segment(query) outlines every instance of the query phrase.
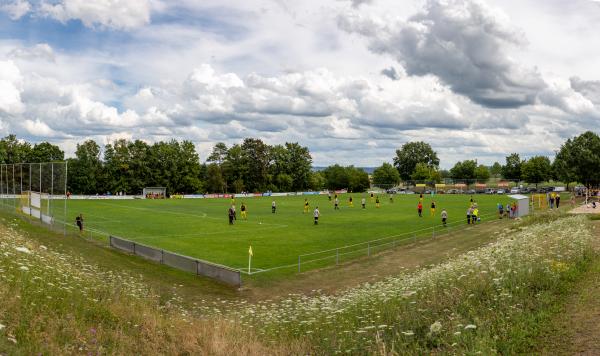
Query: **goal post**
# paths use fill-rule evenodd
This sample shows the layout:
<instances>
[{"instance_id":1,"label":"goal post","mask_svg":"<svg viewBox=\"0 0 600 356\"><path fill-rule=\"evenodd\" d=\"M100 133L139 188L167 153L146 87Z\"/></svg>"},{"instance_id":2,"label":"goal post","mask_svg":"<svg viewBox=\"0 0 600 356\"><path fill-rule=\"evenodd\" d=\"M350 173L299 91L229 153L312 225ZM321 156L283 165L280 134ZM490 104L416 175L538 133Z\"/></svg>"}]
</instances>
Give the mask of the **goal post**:
<instances>
[{"instance_id":1,"label":"goal post","mask_svg":"<svg viewBox=\"0 0 600 356\"><path fill-rule=\"evenodd\" d=\"M145 187L147 188L143 188L143 197L146 199L164 199L166 198L166 194L167 192L166 187Z\"/></svg>"},{"instance_id":2,"label":"goal post","mask_svg":"<svg viewBox=\"0 0 600 356\"><path fill-rule=\"evenodd\" d=\"M45 163L26 163L4 164L0 165L0 194L2 198L0 207L26 216L50 225L61 225L66 233L66 221L68 221L66 200L67 190L67 162L49 162Z\"/></svg>"}]
</instances>

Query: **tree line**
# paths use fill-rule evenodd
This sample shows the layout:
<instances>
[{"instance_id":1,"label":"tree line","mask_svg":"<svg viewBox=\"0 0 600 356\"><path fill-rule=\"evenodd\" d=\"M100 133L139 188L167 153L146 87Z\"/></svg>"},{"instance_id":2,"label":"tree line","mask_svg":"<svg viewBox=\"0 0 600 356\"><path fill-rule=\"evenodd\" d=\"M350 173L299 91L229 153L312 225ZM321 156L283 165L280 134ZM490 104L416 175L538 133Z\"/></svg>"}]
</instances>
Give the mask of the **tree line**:
<instances>
[{"instance_id":1,"label":"tree line","mask_svg":"<svg viewBox=\"0 0 600 356\"><path fill-rule=\"evenodd\" d=\"M296 191L330 189L348 189L355 192L364 191L370 187L371 180L365 170L352 166L332 165L320 171L315 171L312 166L312 157L308 148L296 143L286 143L282 145L269 145L256 138L246 138L240 143L229 146L218 142L207 155L206 161L202 162L194 144L190 140L149 143L139 140L117 140L102 147L91 139L76 145L75 157L67 159L69 168L68 190L75 194L92 194L110 192L141 193L144 187L157 186L166 187L169 194L178 193L220 193ZM490 166L478 164L476 160L466 160L458 162L449 170L439 170L440 159L430 145L424 142L408 142L398 149L392 163L384 163L373 171L372 183L376 185L394 185L408 180L438 182L446 178L485 182L491 177L528 182L534 184L553 179L567 183L578 182L594 188L600 184L600 138L596 133L589 131L563 142L553 161L545 156L535 156L524 160L516 152L506 156L504 165L497 162ZM65 154L59 147L48 142L32 144L18 138L13 134L0 139L0 163L30 163L63 161Z\"/></svg>"},{"instance_id":2,"label":"tree line","mask_svg":"<svg viewBox=\"0 0 600 356\"><path fill-rule=\"evenodd\" d=\"M394 185L402 181L419 181L440 182L445 178L485 182L491 177L537 184L545 181L556 180L566 183L568 188L569 183L576 182L581 183L590 188L600 186L600 137L594 132L588 131L580 135L569 139L561 145L553 161L547 156L535 156L523 160L518 153L512 153L506 156L504 165L497 162L490 166L478 164L476 160L466 160L457 162L450 170L439 170L439 159L436 153L430 145L424 142L408 142L396 151L396 155L393 159L393 165L387 162L375 169L372 177L374 185Z\"/></svg>"}]
</instances>

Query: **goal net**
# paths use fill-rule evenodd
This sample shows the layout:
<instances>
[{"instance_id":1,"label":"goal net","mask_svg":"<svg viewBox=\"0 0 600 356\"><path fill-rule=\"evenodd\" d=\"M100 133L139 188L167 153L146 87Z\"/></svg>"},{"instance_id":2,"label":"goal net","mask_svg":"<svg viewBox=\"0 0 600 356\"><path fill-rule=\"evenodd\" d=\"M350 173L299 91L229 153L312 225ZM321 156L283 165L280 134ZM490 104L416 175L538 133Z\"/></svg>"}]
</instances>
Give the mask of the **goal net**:
<instances>
[{"instance_id":1,"label":"goal net","mask_svg":"<svg viewBox=\"0 0 600 356\"><path fill-rule=\"evenodd\" d=\"M34 163L4 164L0 165L0 208L19 213L53 226L56 220L63 221L66 214L67 166L65 162L52 162L50 163Z\"/></svg>"},{"instance_id":2,"label":"goal net","mask_svg":"<svg viewBox=\"0 0 600 356\"><path fill-rule=\"evenodd\" d=\"M166 197L166 188L164 187L147 187L143 189L143 194L144 198L149 199L165 199Z\"/></svg>"}]
</instances>

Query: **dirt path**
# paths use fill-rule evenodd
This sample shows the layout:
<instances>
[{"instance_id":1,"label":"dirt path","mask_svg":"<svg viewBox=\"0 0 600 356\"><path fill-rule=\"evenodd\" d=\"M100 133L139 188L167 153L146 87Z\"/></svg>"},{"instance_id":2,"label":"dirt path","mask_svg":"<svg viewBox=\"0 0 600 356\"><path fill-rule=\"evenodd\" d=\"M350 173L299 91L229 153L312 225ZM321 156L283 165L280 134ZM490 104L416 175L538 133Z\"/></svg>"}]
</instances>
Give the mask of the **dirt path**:
<instances>
[{"instance_id":1,"label":"dirt path","mask_svg":"<svg viewBox=\"0 0 600 356\"><path fill-rule=\"evenodd\" d=\"M600 355L600 257L594 263L584 279L580 281L574 289L574 294L567 299L564 312L555 321L553 328L553 335L546 340L542 341L541 353L557 355ZM600 221L594 221L594 229L596 237L595 246L596 250L600 252Z\"/></svg>"}]
</instances>

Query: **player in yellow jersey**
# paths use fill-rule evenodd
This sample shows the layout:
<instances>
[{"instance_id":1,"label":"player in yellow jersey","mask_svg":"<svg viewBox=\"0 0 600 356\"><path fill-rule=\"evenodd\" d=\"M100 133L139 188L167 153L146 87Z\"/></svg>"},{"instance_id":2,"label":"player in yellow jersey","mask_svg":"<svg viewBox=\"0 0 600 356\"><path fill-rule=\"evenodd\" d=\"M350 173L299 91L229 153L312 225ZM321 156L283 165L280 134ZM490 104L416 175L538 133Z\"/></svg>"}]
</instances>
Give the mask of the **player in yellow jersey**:
<instances>
[{"instance_id":1,"label":"player in yellow jersey","mask_svg":"<svg viewBox=\"0 0 600 356\"><path fill-rule=\"evenodd\" d=\"M375 201L376 205L376 208L380 208L380 201L378 196L377 196Z\"/></svg>"},{"instance_id":2,"label":"player in yellow jersey","mask_svg":"<svg viewBox=\"0 0 600 356\"><path fill-rule=\"evenodd\" d=\"M245 220L247 220L247 208L244 202L242 202L240 209L242 219Z\"/></svg>"},{"instance_id":3,"label":"player in yellow jersey","mask_svg":"<svg viewBox=\"0 0 600 356\"><path fill-rule=\"evenodd\" d=\"M308 213L309 209L309 204L308 199L305 198L304 207L304 213Z\"/></svg>"},{"instance_id":4,"label":"player in yellow jersey","mask_svg":"<svg viewBox=\"0 0 600 356\"><path fill-rule=\"evenodd\" d=\"M436 205L435 201L432 201L431 204L430 212L431 216L434 216L435 215Z\"/></svg>"},{"instance_id":5,"label":"player in yellow jersey","mask_svg":"<svg viewBox=\"0 0 600 356\"><path fill-rule=\"evenodd\" d=\"M351 197L349 197L349 207L353 207L353 198Z\"/></svg>"}]
</instances>

